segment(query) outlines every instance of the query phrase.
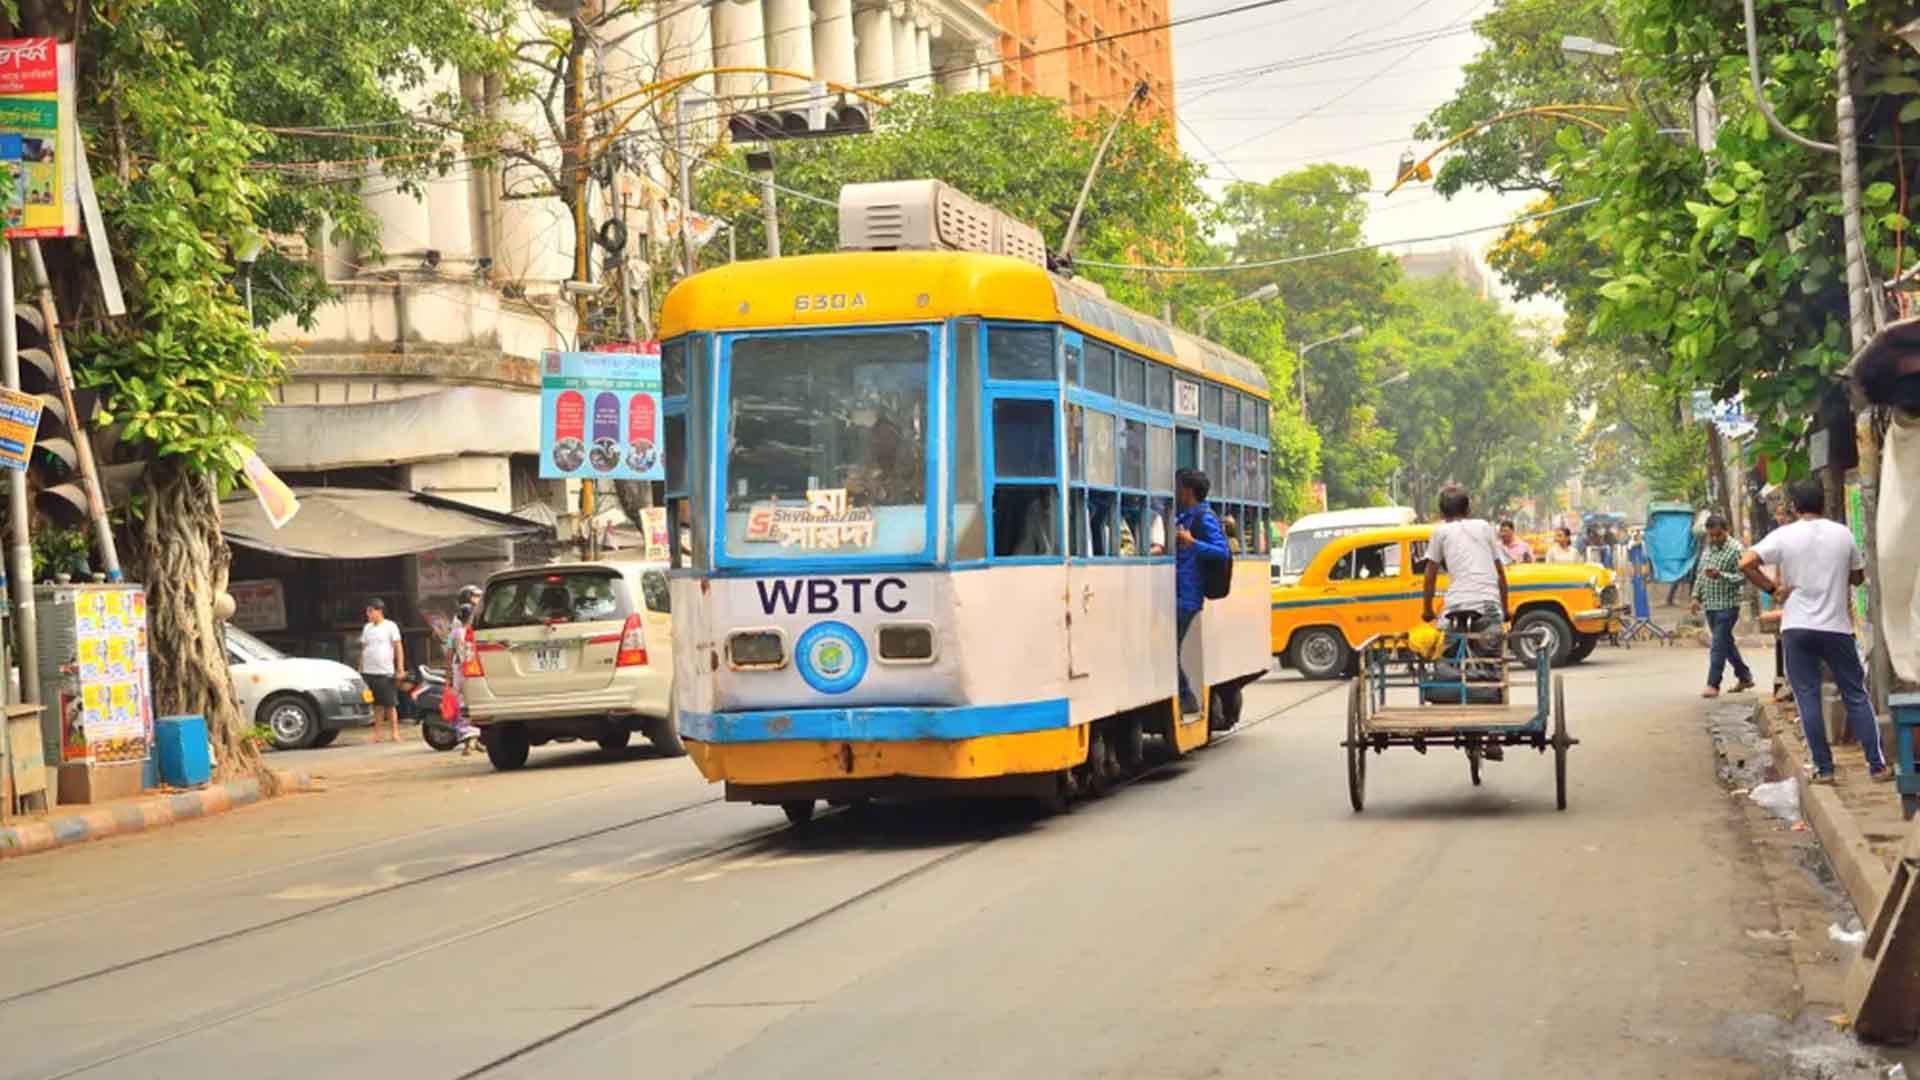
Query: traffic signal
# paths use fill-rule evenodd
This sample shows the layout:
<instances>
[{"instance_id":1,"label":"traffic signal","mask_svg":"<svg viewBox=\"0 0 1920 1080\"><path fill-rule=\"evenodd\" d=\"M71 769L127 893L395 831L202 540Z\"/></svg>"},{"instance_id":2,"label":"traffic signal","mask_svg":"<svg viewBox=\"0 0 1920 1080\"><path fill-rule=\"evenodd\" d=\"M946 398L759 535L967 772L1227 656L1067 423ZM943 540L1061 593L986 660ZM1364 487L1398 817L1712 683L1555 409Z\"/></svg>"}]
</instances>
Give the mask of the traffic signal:
<instances>
[{"instance_id":1,"label":"traffic signal","mask_svg":"<svg viewBox=\"0 0 1920 1080\"><path fill-rule=\"evenodd\" d=\"M866 106L861 103L848 103L843 96L836 99L822 82L815 82L801 101L791 108L734 112L728 119L729 134L735 143L766 142L785 139L829 137L867 133L872 129Z\"/></svg>"},{"instance_id":2,"label":"traffic signal","mask_svg":"<svg viewBox=\"0 0 1920 1080\"><path fill-rule=\"evenodd\" d=\"M49 339L37 307L18 307L16 317L22 390L41 399L42 413L28 472L28 484L38 518L67 529L86 525L88 504L80 472L76 439L88 438L102 486L102 496L109 511L125 504L132 487L144 469L144 463L113 464L120 449L117 427L102 429L92 425L99 404L96 390L73 388L74 415L69 416L59 390Z\"/></svg>"}]
</instances>

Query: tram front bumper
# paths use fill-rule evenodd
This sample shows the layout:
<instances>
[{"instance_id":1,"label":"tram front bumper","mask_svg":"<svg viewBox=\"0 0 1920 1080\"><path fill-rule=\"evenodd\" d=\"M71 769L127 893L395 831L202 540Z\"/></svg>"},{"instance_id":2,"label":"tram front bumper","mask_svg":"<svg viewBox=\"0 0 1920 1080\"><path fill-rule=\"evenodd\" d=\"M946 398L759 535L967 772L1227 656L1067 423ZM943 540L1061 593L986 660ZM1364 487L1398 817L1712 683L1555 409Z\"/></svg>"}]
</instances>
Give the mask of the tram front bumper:
<instances>
[{"instance_id":1,"label":"tram front bumper","mask_svg":"<svg viewBox=\"0 0 1920 1080\"><path fill-rule=\"evenodd\" d=\"M681 715L681 731L694 762L707 779L737 785L789 784L822 781L860 781L899 777L938 780L975 780L1017 774L1051 773L1083 763L1087 752L1085 725L1070 726L1066 699L988 706L807 709Z\"/></svg>"}]
</instances>

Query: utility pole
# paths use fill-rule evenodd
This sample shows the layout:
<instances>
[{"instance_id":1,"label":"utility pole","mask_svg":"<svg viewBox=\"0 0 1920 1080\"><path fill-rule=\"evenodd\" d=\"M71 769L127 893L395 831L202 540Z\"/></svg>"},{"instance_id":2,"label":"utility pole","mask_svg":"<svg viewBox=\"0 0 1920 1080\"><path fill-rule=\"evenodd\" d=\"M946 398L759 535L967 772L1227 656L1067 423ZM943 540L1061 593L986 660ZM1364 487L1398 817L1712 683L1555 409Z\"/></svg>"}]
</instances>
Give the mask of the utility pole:
<instances>
[{"instance_id":1,"label":"utility pole","mask_svg":"<svg viewBox=\"0 0 1920 1080\"><path fill-rule=\"evenodd\" d=\"M22 699L27 704L41 704L38 661L37 622L33 587L28 488L25 470L7 470L9 523L8 564ZM20 382L12 249L10 242L0 254L0 378L8 389L19 391ZM85 433L75 433L77 442Z\"/></svg>"},{"instance_id":2,"label":"utility pole","mask_svg":"<svg viewBox=\"0 0 1920 1080\"><path fill-rule=\"evenodd\" d=\"M574 232L572 291L575 319L574 348L584 349L588 331L589 294L583 289L591 280L591 255L587 206L589 179L587 156L587 129L584 111L586 54L590 40L590 27L578 13L569 18L570 38L566 61L564 170L568 180ZM591 478L581 480L579 506L583 529L582 554L589 562L597 556L594 520L596 510L595 483Z\"/></svg>"},{"instance_id":3,"label":"utility pole","mask_svg":"<svg viewBox=\"0 0 1920 1080\"><path fill-rule=\"evenodd\" d=\"M682 249L682 277L692 276L696 267L696 247L690 230L690 206L692 197L691 165L686 146L687 111L689 92L682 90L677 95L674 116L675 153L677 166L677 186L679 230Z\"/></svg>"}]
</instances>

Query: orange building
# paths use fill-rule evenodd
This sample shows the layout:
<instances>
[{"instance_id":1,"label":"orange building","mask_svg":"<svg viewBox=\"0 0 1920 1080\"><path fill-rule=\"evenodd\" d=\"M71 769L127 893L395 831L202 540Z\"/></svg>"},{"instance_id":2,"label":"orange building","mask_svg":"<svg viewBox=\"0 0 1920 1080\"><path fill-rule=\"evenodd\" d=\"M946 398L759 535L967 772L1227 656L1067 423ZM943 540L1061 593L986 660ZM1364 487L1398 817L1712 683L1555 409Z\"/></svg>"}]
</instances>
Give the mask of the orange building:
<instances>
[{"instance_id":1,"label":"orange building","mask_svg":"<svg viewBox=\"0 0 1920 1080\"><path fill-rule=\"evenodd\" d=\"M1172 120L1173 80L1170 31L1163 29L1091 45L1083 44L1108 35L1166 24L1169 17L1169 0L988 0L986 11L1001 26L1002 87L1009 93L1045 96L1065 100L1072 115L1085 118L1120 106L1136 84L1144 80L1150 89L1148 99L1139 107L1143 115Z\"/></svg>"}]
</instances>

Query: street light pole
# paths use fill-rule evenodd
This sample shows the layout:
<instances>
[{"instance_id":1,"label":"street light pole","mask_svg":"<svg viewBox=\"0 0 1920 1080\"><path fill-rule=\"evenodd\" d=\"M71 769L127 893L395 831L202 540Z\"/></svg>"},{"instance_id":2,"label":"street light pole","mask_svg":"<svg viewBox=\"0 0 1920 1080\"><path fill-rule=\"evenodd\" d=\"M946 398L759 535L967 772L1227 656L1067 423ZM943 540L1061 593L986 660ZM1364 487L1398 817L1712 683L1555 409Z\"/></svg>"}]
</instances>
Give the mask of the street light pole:
<instances>
[{"instance_id":1,"label":"street light pole","mask_svg":"<svg viewBox=\"0 0 1920 1080\"><path fill-rule=\"evenodd\" d=\"M1358 337L1365 333L1364 328L1355 324L1338 334L1308 344L1300 349L1297 358L1298 391L1300 399L1301 415L1304 421L1308 418L1307 401L1306 358L1311 351L1321 346Z\"/></svg>"},{"instance_id":2,"label":"street light pole","mask_svg":"<svg viewBox=\"0 0 1920 1080\"><path fill-rule=\"evenodd\" d=\"M1250 293L1203 310L1198 319L1198 334L1202 337L1206 336L1207 325L1213 315L1226 308L1248 302L1263 302L1276 298L1279 294L1279 285L1269 282Z\"/></svg>"}]
</instances>

